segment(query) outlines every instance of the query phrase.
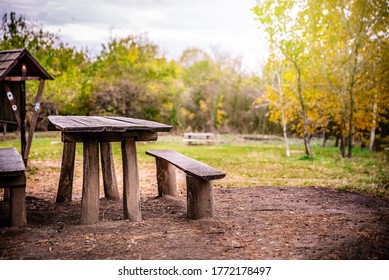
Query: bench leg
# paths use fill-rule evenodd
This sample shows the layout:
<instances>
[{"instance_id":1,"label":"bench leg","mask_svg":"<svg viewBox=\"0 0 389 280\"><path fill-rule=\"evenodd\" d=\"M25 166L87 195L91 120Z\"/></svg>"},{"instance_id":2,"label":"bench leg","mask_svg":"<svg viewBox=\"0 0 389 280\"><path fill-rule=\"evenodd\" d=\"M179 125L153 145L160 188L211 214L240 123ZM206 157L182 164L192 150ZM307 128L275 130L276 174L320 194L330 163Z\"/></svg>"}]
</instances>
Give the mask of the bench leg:
<instances>
[{"instance_id":1,"label":"bench leg","mask_svg":"<svg viewBox=\"0 0 389 280\"><path fill-rule=\"evenodd\" d=\"M127 138L121 143L122 147L123 175L123 202L124 218L133 221L141 221L140 201L139 180L136 149L135 139Z\"/></svg>"},{"instance_id":2,"label":"bench leg","mask_svg":"<svg viewBox=\"0 0 389 280\"><path fill-rule=\"evenodd\" d=\"M115 171L113 155L112 154L112 146L110 142L101 142L100 145L101 156L101 160L103 179L104 193L106 198L114 200L119 200L120 198L116 175Z\"/></svg>"},{"instance_id":3,"label":"bench leg","mask_svg":"<svg viewBox=\"0 0 389 280\"><path fill-rule=\"evenodd\" d=\"M11 195L10 204L10 210L11 226L24 226L27 224L26 213L25 189L25 186L23 187L11 188L10 191L10 197Z\"/></svg>"},{"instance_id":4,"label":"bench leg","mask_svg":"<svg viewBox=\"0 0 389 280\"><path fill-rule=\"evenodd\" d=\"M97 140L89 140L84 142L84 146L83 173L83 187L82 191L81 214L81 224L93 224L98 222L99 214L99 148L99 144Z\"/></svg>"},{"instance_id":5,"label":"bench leg","mask_svg":"<svg viewBox=\"0 0 389 280\"><path fill-rule=\"evenodd\" d=\"M186 176L187 186L187 219L198 219L208 217L212 217L214 214L213 189L212 182L210 181L199 179L189 175Z\"/></svg>"},{"instance_id":6,"label":"bench leg","mask_svg":"<svg viewBox=\"0 0 389 280\"><path fill-rule=\"evenodd\" d=\"M157 176L158 194L161 198L164 194L165 195L177 196L176 171L173 165L166 161L162 159L156 157Z\"/></svg>"},{"instance_id":7,"label":"bench leg","mask_svg":"<svg viewBox=\"0 0 389 280\"><path fill-rule=\"evenodd\" d=\"M58 203L66 201L71 201L72 199L73 180L74 172L75 153L76 149L76 142L64 142L63 145L62 164L57 194L56 201Z\"/></svg>"}]
</instances>

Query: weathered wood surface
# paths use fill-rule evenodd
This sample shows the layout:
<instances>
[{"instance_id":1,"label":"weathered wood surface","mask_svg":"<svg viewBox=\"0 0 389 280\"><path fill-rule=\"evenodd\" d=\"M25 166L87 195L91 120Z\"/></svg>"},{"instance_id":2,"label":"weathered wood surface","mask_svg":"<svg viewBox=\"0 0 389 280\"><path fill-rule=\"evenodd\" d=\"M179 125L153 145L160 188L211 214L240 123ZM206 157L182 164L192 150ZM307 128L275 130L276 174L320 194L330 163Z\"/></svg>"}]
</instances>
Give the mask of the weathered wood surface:
<instances>
[{"instance_id":1,"label":"weathered wood surface","mask_svg":"<svg viewBox=\"0 0 389 280\"><path fill-rule=\"evenodd\" d=\"M103 176L103 180L104 192L106 198L114 200L119 200L120 198L116 175L115 170L114 161L112 153L112 146L110 142L100 142L101 162Z\"/></svg>"},{"instance_id":2,"label":"weathered wood surface","mask_svg":"<svg viewBox=\"0 0 389 280\"><path fill-rule=\"evenodd\" d=\"M127 138L132 138L136 141L156 141L158 138L158 132L146 131L127 131L123 132L62 132L62 142L83 142L91 138L97 139L101 142L119 142L123 141Z\"/></svg>"},{"instance_id":3,"label":"weathered wood surface","mask_svg":"<svg viewBox=\"0 0 389 280\"><path fill-rule=\"evenodd\" d=\"M99 216L99 150L99 146L97 141L93 139L89 140L91 141L84 142L84 153L83 182L82 196L81 207L81 224L93 224L98 222Z\"/></svg>"},{"instance_id":4,"label":"weathered wood surface","mask_svg":"<svg viewBox=\"0 0 389 280\"><path fill-rule=\"evenodd\" d=\"M188 133L184 133L184 137L183 141L187 143L188 145L199 144L199 145L206 144L208 145L214 143L215 139L215 137L214 133L196 133L190 132Z\"/></svg>"},{"instance_id":5,"label":"weathered wood surface","mask_svg":"<svg viewBox=\"0 0 389 280\"><path fill-rule=\"evenodd\" d=\"M164 159L156 158L157 178L158 191L158 195L161 197L165 195L177 196L177 191L176 168L171 164L165 160Z\"/></svg>"},{"instance_id":6,"label":"weathered wood surface","mask_svg":"<svg viewBox=\"0 0 389 280\"><path fill-rule=\"evenodd\" d=\"M10 87L7 83L4 83L4 88L7 94L8 99L16 120L20 131L22 130L22 121L21 116L19 112L20 109L20 104L17 104L16 98ZM25 110L25 108L21 108L23 110ZM22 93L21 96L22 98Z\"/></svg>"},{"instance_id":7,"label":"weathered wood surface","mask_svg":"<svg viewBox=\"0 0 389 280\"><path fill-rule=\"evenodd\" d=\"M201 162L185 156L177 152L169 150L156 150L152 151L146 151L146 154L156 157L157 171L157 178L159 197L170 192L175 196L176 194L176 175L172 167L174 166L182 170L186 173L187 201L187 215L188 219L198 219L206 217L212 217L214 214L213 189L212 180L224 178L226 174Z\"/></svg>"},{"instance_id":8,"label":"weathered wood surface","mask_svg":"<svg viewBox=\"0 0 389 280\"><path fill-rule=\"evenodd\" d=\"M26 207L25 190L25 178L23 175L24 179L24 185L20 187L16 188L11 188L10 197L11 197L10 202L10 215L11 225L14 226L25 226L27 223Z\"/></svg>"},{"instance_id":9,"label":"weathered wood surface","mask_svg":"<svg viewBox=\"0 0 389 280\"><path fill-rule=\"evenodd\" d=\"M56 202L72 201L73 182L74 170L75 156L76 148L76 143L74 142L63 143L62 163L61 166L61 170L57 193Z\"/></svg>"},{"instance_id":10,"label":"weathered wood surface","mask_svg":"<svg viewBox=\"0 0 389 280\"><path fill-rule=\"evenodd\" d=\"M129 138L122 142L122 150L123 172L123 200L124 218L133 221L139 221L143 218L141 217L140 204L139 178L137 162L136 147L135 141Z\"/></svg>"},{"instance_id":11,"label":"weathered wood surface","mask_svg":"<svg viewBox=\"0 0 389 280\"><path fill-rule=\"evenodd\" d=\"M48 79L53 80L53 78L38 62L30 53L25 47L20 49L4 50L0 51L0 80L22 81L26 80L37 79ZM19 76L20 70L15 68L23 63L29 66L27 67L25 75Z\"/></svg>"},{"instance_id":12,"label":"weathered wood surface","mask_svg":"<svg viewBox=\"0 0 389 280\"><path fill-rule=\"evenodd\" d=\"M211 139L215 137L214 133L201 133L187 132L189 133L184 133L184 138L189 139Z\"/></svg>"},{"instance_id":13,"label":"weathered wood surface","mask_svg":"<svg viewBox=\"0 0 389 280\"><path fill-rule=\"evenodd\" d=\"M188 175L186 176L187 188L187 215L188 219L198 219L208 217L212 217L214 214L213 189L212 182L210 181L199 179Z\"/></svg>"},{"instance_id":14,"label":"weathered wood surface","mask_svg":"<svg viewBox=\"0 0 389 280\"><path fill-rule=\"evenodd\" d=\"M83 186L81 217L81 224L88 224L98 222L99 208L99 172L98 168L99 148L99 142L102 155L102 164L105 196L109 198L119 198L110 142L115 142L120 141L122 145L123 177L123 204L124 218L133 221L141 221L139 185L139 178L136 151L136 141L155 141L158 137L158 132L167 132L171 130L172 126L145 120L122 117L77 116L49 116L49 130L60 130L62 133L62 142L69 143L84 142L84 163ZM69 166L75 166L71 159L66 161L68 161Z\"/></svg>"},{"instance_id":15,"label":"weathered wood surface","mask_svg":"<svg viewBox=\"0 0 389 280\"><path fill-rule=\"evenodd\" d=\"M134 130L143 130L157 132L167 132L171 130L172 126L146 120L123 117L111 117L89 116L49 116L49 123L50 121L49 130L59 130L65 132L122 132Z\"/></svg>"},{"instance_id":16,"label":"weathered wood surface","mask_svg":"<svg viewBox=\"0 0 389 280\"><path fill-rule=\"evenodd\" d=\"M13 148L5 148L0 150L0 188L5 188L10 189L10 218L12 226L25 226L27 222L26 217L26 206L25 195L26 179L24 171L25 171L25 166L22 158L20 154Z\"/></svg>"},{"instance_id":17,"label":"weathered wood surface","mask_svg":"<svg viewBox=\"0 0 389 280\"><path fill-rule=\"evenodd\" d=\"M211 180L220 179L224 178L226 174L208 165L194 159L188 157L178 152L170 150L150 150L145 153L153 157L164 159L183 171L192 176L206 180Z\"/></svg>"},{"instance_id":18,"label":"weathered wood surface","mask_svg":"<svg viewBox=\"0 0 389 280\"><path fill-rule=\"evenodd\" d=\"M31 146L34 133L40 111L41 106L40 106L42 99L42 95L44 87L45 81L44 79L41 79L39 85L34 105L34 110L33 115L31 119L30 129L28 135L25 152L24 153L23 157L26 162L28 161Z\"/></svg>"},{"instance_id":19,"label":"weathered wood surface","mask_svg":"<svg viewBox=\"0 0 389 280\"><path fill-rule=\"evenodd\" d=\"M11 176L18 175L24 172L25 170L25 166L22 158L20 154L17 152L15 148L3 148L1 149L0 150L0 175L3 176Z\"/></svg>"}]
</instances>

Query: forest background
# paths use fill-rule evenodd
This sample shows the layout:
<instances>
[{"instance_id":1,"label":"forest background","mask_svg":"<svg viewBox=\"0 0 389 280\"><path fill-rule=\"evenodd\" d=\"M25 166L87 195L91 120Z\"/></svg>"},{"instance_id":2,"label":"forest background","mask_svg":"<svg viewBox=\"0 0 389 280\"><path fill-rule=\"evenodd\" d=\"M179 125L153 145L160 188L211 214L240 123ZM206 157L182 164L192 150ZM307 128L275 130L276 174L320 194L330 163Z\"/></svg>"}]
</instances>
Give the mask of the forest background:
<instances>
[{"instance_id":1,"label":"forest background","mask_svg":"<svg viewBox=\"0 0 389 280\"><path fill-rule=\"evenodd\" d=\"M101 52L92 56L87 47L80 50L61 40L58 34L49 33L40 23L13 12L3 14L0 33L0 50L26 47L31 53L55 79L46 84L38 129L46 130L45 117L50 114L73 115L118 115L153 120L173 125L176 132L189 131L250 134L283 134L287 145L290 135L303 137L307 156L311 156L310 139L314 136L321 136L324 141L330 137L334 137L343 157L351 157L354 142L373 150L389 147L389 56L389 6L387 0L320 1L266 1L257 2L251 11L260 25L258 32L266 32L269 43L269 58L261 73L246 72L243 68L240 59L218 49L210 53L196 48L186 49L178 60L168 59L158 46L142 34L112 39L102 46ZM37 84L28 82L28 112L32 112Z\"/></svg>"}]
</instances>

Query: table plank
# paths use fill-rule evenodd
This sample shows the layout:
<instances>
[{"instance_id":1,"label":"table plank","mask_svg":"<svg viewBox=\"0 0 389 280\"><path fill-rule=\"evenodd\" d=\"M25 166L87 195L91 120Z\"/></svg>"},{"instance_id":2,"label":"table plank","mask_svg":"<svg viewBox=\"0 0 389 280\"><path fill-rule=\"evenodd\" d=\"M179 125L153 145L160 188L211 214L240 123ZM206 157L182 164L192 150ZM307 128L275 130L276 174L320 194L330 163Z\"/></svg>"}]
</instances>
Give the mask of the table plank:
<instances>
[{"instance_id":1,"label":"table plank","mask_svg":"<svg viewBox=\"0 0 389 280\"><path fill-rule=\"evenodd\" d=\"M156 122L139 119L130 118L124 117L112 117L90 116L49 116L49 120L52 126L51 129L59 130L65 132L124 132L134 130L146 130L156 132L167 132L171 130L172 126L163 124Z\"/></svg>"},{"instance_id":2,"label":"table plank","mask_svg":"<svg viewBox=\"0 0 389 280\"><path fill-rule=\"evenodd\" d=\"M100 132L104 131L104 127L100 126L91 126L91 122L84 119L84 120L79 116L49 116L48 118L50 123L54 126L54 130L55 129L58 130L65 132L81 132L85 131L92 132ZM53 129L51 126L50 129Z\"/></svg>"},{"instance_id":3,"label":"table plank","mask_svg":"<svg viewBox=\"0 0 389 280\"><path fill-rule=\"evenodd\" d=\"M169 132L172 128L172 126L152 121L145 120L143 119L139 119L124 117L105 117L108 119L119 121L123 124L122 125L127 127L127 130L140 130L145 129L157 132Z\"/></svg>"}]
</instances>

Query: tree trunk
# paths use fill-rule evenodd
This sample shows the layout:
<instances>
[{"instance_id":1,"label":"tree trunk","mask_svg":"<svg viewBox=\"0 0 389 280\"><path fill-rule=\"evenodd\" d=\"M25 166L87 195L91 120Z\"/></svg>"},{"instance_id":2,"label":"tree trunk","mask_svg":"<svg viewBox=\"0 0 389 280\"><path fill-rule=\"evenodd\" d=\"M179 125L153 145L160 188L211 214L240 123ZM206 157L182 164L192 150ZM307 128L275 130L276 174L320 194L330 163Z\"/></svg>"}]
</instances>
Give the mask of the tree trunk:
<instances>
[{"instance_id":1,"label":"tree trunk","mask_svg":"<svg viewBox=\"0 0 389 280\"><path fill-rule=\"evenodd\" d=\"M366 2L362 1L362 5L361 18L359 23L359 27L352 52L352 59L353 57L350 73L350 82L349 91L350 101L349 128L348 151L348 157L350 158L352 157L353 135L353 118L355 107L354 87L356 82L356 78L358 67L358 61L359 49L361 46L361 42L365 26L365 22L364 18L366 15Z\"/></svg>"},{"instance_id":2,"label":"tree trunk","mask_svg":"<svg viewBox=\"0 0 389 280\"><path fill-rule=\"evenodd\" d=\"M347 157L351 158L352 156L353 138L353 124L354 106L354 100L353 87L351 87L350 90L350 107L349 122L349 126L348 145L348 150Z\"/></svg>"},{"instance_id":3,"label":"tree trunk","mask_svg":"<svg viewBox=\"0 0 389 280\"><path fill-rule=\"evenodd\" d=\"M280 102L279 106L282 120L283 131L284 141L285 139L286 156L289 157L290 157L290 151L288 138L287 133L287 124L284 112L283 103L283 93L281 85L281 79L279 74L278 71L276 72L278 83L278 89L280 98Z\"/></svg>"},{"instance_id":4,"label":"tree trunk","mask_svg":"<svg viewBox=\"0 0 389 280\"><path fill-rule=\"evenodd\" d=\"M344 134L342 133L341 137L340 138L340 151L342 158L344 158L346 154L346 138Z\"/></svg>"},{"instance_id":5,"label":"tree trunk","mask_svg":"<svg viewBox=\"0 0 389 280\"><path fill-rule=\"evenodd\" d=\"M338 146L339 148L339 144L340 136L339 135L336 135L336 138L334 146L337 148Z\"/></svg>"},{"instance_id":6,"label":"tree trunk","mask_svg":"<svg viewBox=\"0 0 389 280\"><path fill-rule=\"evenodd\" d=\"M373 125L371 129L370 134L369 150L373 151L372 150L374 149L375 135L377 123L377 94L375 94L374 97L374 101L372 111L373 119L372 123Z\"/></svg>"},{"instance_id":7,"label":"tree trunk","mask_svg":"<svg viewBox=\"0 0 389 280\"><path fill-rule=\"evenodd\" d=\"M306 154L310 157L312 156L312 152L311 152L309 135L308 128L308 122L307 111L305 102L304 97L302 93L301 76L301 74L300 69L295 61L291 60L295 67L295 69L297 73L297 92L299 101L301 106L301 110L300 114L302 118L303 124L303 134L305 149Z\"/></svg>"},{"instance_id":8,"label":"tree trunk","mask_svg":"<svg viewBox=\"0 0 389 280\"><path fill-rule=\"evenodd\" d=\"M342 158L345 158L346 154L346 136L347 130L346 125L347 121L346 118L347 104L344 104L345 108L346 109L342 111L341 131L340 134L340 151Z\"/></svg>"},{"instance_id":9,"label":"tree trunk","mask_svg":"<svg viewBox=\"0 0 389 280\"><path fill-rule=\"evenodd\" d=\"M283 125L283 134L285 142L286 154L287 157L290 157L290 151L288 138L287 133L287 128L286 123L284 119L284 115L282 111Z\"/></svg>"},{"instance_id":10,"label":"tree trunk","mask_svg":"<svg viewBox=\"0 0 389 280\"><path fill-rule=\"evenodd\" d=\"M328 138L326 131L324 131L323 134L323 142L322 146L325 148L327 146L327 142Z\"/></svg>"}]
</instances>

